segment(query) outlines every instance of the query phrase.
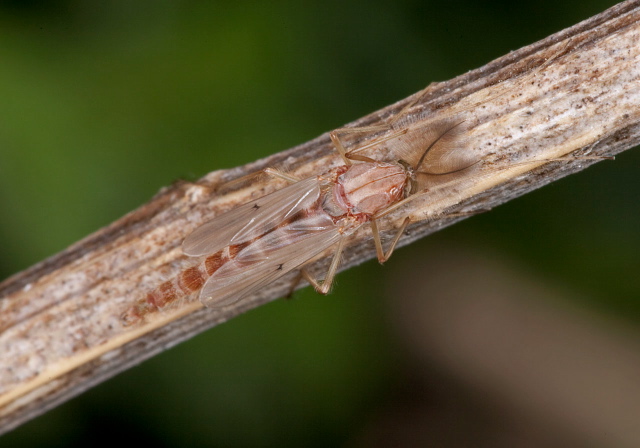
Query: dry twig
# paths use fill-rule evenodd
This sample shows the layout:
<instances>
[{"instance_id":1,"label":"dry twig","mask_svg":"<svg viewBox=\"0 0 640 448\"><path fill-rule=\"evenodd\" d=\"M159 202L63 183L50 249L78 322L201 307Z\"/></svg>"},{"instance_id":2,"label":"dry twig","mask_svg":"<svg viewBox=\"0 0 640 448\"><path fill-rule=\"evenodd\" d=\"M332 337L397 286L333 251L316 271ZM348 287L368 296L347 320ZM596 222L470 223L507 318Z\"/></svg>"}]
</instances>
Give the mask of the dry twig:
<instances>
[{"instance_id":1,"label":"dry twig","mask_svg":"<svg viewBox=\"0 0 640 448\"><path fill-rule=\"evenodd\" d=\"M0 283L0 344L3 355L0 373L0 426L4 432L159 352L202 331L283 295L288 287L287 279L269 286L252 299L218 311L204 310L197 300L182 304L133 326L124 326L121 315L137 298L189 264L181 254L180 243L191 230L217 213L278 188L277 181L258 181L221 195L211 195L200 185L180 184L164 189L148 203L60 253ZM396 225L409 213L418 217L435 216L447 206L458 210L487 209L590 165L582 159L538 165L513 165L522 158L548 159L589 153L610 156L638 144L640 111L640 0L631 0L618 5L593 18L447 82L430 85L413 110L432 118L458 109L472 126L468 141L487 163L512 165L459 192L446 203L417 201L389 217L386 228ZM339 163L326 134L310 142L240 168L210 173L202 181L217 184L269 166L283 167L302 177L325 171ZM343 269L375 256L368 234L359 232L346 248ZM415 223L400 244L406 244L451 223L451 219L436 218ZM351 125L363 126L379 123L401 110L412 99L407 99L361 119ZM535 72L534 68L549 60L543 71Z\"/></svg>"}]
</instances>

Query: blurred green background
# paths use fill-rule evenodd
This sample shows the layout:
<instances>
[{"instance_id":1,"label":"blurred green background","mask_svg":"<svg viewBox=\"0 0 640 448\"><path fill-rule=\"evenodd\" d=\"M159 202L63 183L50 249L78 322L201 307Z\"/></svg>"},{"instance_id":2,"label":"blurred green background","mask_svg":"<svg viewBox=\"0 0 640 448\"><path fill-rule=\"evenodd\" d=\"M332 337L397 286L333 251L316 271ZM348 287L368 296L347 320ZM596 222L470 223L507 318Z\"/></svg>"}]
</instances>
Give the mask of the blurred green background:
<instances>
[{"instance_id":1,"label":"blurred green background","mask_svg":"<svg viewBox=\"0 0 640 448\"><path fill-rule=\"evenodd\" d=\"M195 179L214 169L238 166L295 145L411 94L433 81L448 79L591 16L615 4L605 0L473 1L401 1L321 2L270 1L206 2L167 0L108 1L18 0L0 2L0 276L5 278L53 254L144 203L163 186L179 178ZM333 293L325 298L305 289L293 302L279 301L249 313L197 337L117 377L0 438L0 446L69 447L102 441L123 444L153 443L157 447L190 446L356 446L372 413L385 408L407 376L407 356L386 315L392 298L384 286L391 271L371 262L340 275ZM539 278L578 292L579 305L637 328L640 321L640 265L638 153L633 149L617 158L439 233L393 256L411 264L410 257L436 257L449 246L489 248Z\"/></svg>"}]
</instances>

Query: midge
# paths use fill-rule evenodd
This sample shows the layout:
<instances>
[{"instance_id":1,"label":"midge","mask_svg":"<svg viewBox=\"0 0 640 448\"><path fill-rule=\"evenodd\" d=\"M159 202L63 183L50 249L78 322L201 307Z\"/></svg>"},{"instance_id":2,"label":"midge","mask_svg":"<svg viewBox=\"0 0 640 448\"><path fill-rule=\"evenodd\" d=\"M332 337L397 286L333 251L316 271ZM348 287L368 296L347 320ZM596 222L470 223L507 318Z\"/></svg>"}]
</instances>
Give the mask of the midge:
<instances>
[{"instance_id":1,"label":"midge","mask_svg":"<svg viewBox=\"0 0 640 448\"><path fill-rule=\"evenodd\" d=\"M329 134L344 164L319 175L304 179L299 179L274 169L265 170L266 174L290 182L288 186L229 211L200 226L184 240L182 247L185 255L204 258L199 265L183 270L179 275L150 292L124 313L123 319L126 324L134 323L150 313L166 307L200 290L200 300L206 306L216 308L234 304L293 270L300 269L300 273L319 293L327 294L338 268L346 238L365 224L370 224L378 259L382 263L389 258L411 219L406 217L387 250L383 249L377 221L409 200L417 193L425 193L425 185L436 178L445 179L456 173L472 169L478 160L470 160L462 137L462 121L451 118L429 123L420 122L396 124L404 115L404 110L387 125L364 128L340 129ZM379 131L386 129L388 133L366 145L347 152L340 138L340 134ZM304 267L333 246L334 251L332 260L323 280L317 280ZM394 162L378 161L360 154L363 150L386 144L405 157Z\"/></svg>"},{"instance_id":2,"label":"midge","mask_svg":"<svg viewBox=\"0 0 640 448\"><path fill-rule=\"evenodd\" d=\"M264 197L240 206L199 227L184 240L182 247L185 255L201 258L200 263L183 271L174 278L163 283L140 299L122 315L124 324L129 325L198 292L202 304L212 308L229 306L244 299L264 286L295 270L319 292L325 294L330 288L338 268L346 239L365 224L370 226L379 262L384 262L389 258L412 218L406 216L386 251L383 247L377 221L416 197L427 197L435 203L440 198L454 199L463 188L493 173L517 165L581 159L601 159L606 157L566 157L531 160L499 167L480 169L482 159L466 143L467 130L461 113L517 89L519 82L496 96L489 96L455 112L445 113L434 119L422 113L412 117L408 112L430 91L428 87L384 125L337 129L329 134L343 165L316 176L300 179L274 169L265 170L265 174L288 181L289 185ZM306 266L332 248L333 257L323 280L318 280L307 271ZM347 151L340 137L346 134L371 134L381 133L367 143ZM559 53L540 65L523 79L529 80L567 50L569 41ZM366 151L395 155L379 160L363 155Z\"/></svg>"}]
</instances>

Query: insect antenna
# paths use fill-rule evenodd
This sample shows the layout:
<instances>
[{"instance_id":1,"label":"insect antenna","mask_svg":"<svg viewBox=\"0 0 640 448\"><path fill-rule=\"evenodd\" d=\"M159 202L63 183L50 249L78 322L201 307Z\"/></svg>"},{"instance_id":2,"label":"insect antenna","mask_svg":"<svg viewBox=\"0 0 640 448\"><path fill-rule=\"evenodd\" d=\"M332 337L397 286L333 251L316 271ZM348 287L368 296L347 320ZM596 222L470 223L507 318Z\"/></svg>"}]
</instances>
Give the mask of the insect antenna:
<instances>
[{"instance_id":1,"label":"insect antenna","mask_svg":"<svg viewBox=\"0 0 640 448\"><path fill-rule=\"evenodd\" d=\"M443 141L443 138L463 123L464 123L464 119L450 126L438 135L437 138L432 141L423 152L421 156L418 161L414 167L414 171L417 173L432 174L450 174L448 173L431 173L424 171L419 171L420 167L431 150L435 147L437 143Z\"/></svg>"},{"instance_id":2,"label":"insect antenna","mask_svg":"<svg viewBox=\"0 0 640 448\"><path fill-rule=\"evenodd\" d=\"M479 163L480 159L477 160L465 166L459 168L444 172L439 172L419 171L414 172L417 174L436 176L440 176L453 174L466 170Z\"/></svg>"},{"instance_id":3,"label":"insect antenna","mask_svg":"<svg viewBox=\"0 0 640 448\"><path fill-rule=\"evenodd\" d=\"M432 121L416 128L407 136L412 140L407 140L408 147L413 146L413 158L410 151L404 151L411 161L407 163L411 168L412 178L408 195L452 180L457 173L464 172L480 162L480 158L474 157L474 153L468 150L466 120L450 116L443 119Z\"/></svg>"}]
</instances>

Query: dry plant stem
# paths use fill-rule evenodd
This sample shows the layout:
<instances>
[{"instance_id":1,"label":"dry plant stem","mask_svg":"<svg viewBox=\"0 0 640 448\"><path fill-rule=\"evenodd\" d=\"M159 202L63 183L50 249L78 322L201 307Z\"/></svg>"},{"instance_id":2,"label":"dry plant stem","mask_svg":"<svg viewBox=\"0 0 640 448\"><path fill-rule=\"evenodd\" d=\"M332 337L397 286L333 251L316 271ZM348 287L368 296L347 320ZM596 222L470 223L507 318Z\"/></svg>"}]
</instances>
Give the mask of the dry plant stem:
<instances>
[{"instance_id":1,"label":"dry plant stem","mask_svg":"<svg viewBox=\"0 0 640 448\"><path fill-rule=\"evenodd\" d=\"M294 275L264 289L259 295L223 310L204 310L196 299L182 303L131 326L125 326L121 314L144 294L194 262L181 255L180 243L189 232L216 214L283 186L283 180L264 177L216 194L201 185L179 184L166 188L145 205L71 247L0 284L0 427L4 432L84 391L88 388L200 332L286 294ZM414 200L378 222L381 229L394 231L408 217L413 218L408 235L399 240L401 246L453 222L453 218L437 218L445 210L450 214L490 208L580 169L593 162L582 159L538 165L517 163L526 160L573 156L585 151L600 155L612 155L638 144L640 116L640 0L624 2L588 20L449 81L430 85L409 112L413 118L429 120L441 114L459 113L470 126L468 145L487 166L510 166L437 200ZM202 181L213 186L268 167L280 167L299 179L317 174L342 163L327 133L310 142L243 167L209 174ZM376 256L368 228L345 242L343 269ZM412 97L363 118L350 126L378 126L389 122L396 113L416 99ZM358 134L344 133L347 148L368 143ZM531 75L533 68L549 60L545 69ZM315 265L309 268L315 274L323 271ZM317 261L326 269L327 259Z\"/></svg>"}]
</instances>

